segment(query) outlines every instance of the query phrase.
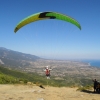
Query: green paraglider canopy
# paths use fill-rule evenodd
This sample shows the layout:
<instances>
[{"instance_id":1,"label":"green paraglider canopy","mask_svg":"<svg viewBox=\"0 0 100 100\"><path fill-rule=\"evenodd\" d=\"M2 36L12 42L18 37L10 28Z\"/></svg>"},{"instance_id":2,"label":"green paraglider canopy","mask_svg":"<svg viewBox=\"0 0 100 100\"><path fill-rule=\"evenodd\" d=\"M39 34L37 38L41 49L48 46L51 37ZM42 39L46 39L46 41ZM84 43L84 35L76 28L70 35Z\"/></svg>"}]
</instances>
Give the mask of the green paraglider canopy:
<instances>
[{"instance_id":1,"label":"green paraglider canopy","mask_svg":"<svg viewBox=\"0 0 100 100\"><path fill-rule=\"evenodd\" d=\"M18 23L14 30L15 33L22 27L32 22L40 20L49 19L55 19L62 20L68 22L69 22L75 25L81 30L81 27L79 23L74 19L66 15L60 13L54 12L39 12L41 13L37 13L27 17Z\"/></svg>"}]
</instances>

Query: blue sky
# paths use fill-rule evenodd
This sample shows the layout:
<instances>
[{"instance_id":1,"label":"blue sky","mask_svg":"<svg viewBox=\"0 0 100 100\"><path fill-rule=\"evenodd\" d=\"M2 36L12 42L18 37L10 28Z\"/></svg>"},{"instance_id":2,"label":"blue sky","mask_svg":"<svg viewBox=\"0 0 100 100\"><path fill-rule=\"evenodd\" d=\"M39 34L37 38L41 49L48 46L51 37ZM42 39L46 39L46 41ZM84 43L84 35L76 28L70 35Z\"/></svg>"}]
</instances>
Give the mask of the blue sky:
<instances>
[{"instance_id":1,"label":"blue sky","mask_svg":"<svg viewBox=\"0 0 100 100\"><path fill-rule=\"evenodd\" d=\"M0 18L0 47L4 47L13 50L17 51L34 55L45 58L62 59L100 59L100 0L0 0L0 13L1 11ZM15 34L14 31L15 26L24 18L35 13L41 12L45 12L43 11L52 11L57 12L68 15L75 19L81 24L82 30L80 30L75 26L71 24L64 21L56 20L44 20L35 22L27 25L22 28Z\"/></svg>"}]
</instances>

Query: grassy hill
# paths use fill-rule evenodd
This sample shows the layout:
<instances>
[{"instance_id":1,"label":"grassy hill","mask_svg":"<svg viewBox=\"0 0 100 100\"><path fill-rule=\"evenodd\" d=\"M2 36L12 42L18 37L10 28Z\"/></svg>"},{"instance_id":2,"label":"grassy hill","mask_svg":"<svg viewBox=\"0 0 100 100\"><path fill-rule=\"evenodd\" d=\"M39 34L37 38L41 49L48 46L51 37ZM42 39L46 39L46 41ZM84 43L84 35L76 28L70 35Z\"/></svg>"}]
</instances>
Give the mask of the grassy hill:
<instances>
[{"instance_id":1,"label":"grassy hill","mask_svg":"<svg viewBox=\"0 0 100 100\"><path fill-rule=\"evenodd\" d=\"M5 66L1 66L0 64L0 84L11 84L20 83L20 81L23 81L24 85L25 84L29 81L35 83L35 84L37 83L45 85L58 86L56 87L67 86L79 86L81 85L80 80L83 84L84 82L84 85L88 85L91 84L91 81L83 78L79 79L78 79L74 77L72 78L68 76L65 77L65 80L55 79L55 77L51 76L51 79L49 80L46 79L45 75L42 76L37 74L38 73L29 73L23 72L16 70L10 69L12 68L6 68Z\"/></svg>"},{"instance_id":2,"label":"grassy hill","mask_svg":"<svg viewBox=\"0 0 100 100\"><path fill-rule=\"evenodd\" d=\"M58 86L62 86L63 85L64 86L65 85L63 81L61 80L54 80L56 79L47 80L45 76L38 75L37 73L30 73L22 72L17 70L13 70L5 67L4 66L0 66L0 84L9 84L20 83L20 81L24 81L22 82L27 83L29 81L35 83L35 84L38 83L45 85L49 84L47 85Z\"/></svg>"},{"instance_id":3,"label":"grassy hill","mask_svg":"<svg viewBox=\"0 0 100 100\"><path fill-rule=\"evenodd\" d=\"M42 78L44 80L43 76L41 76L35 73L29 73L31 74L23 72L17 70L13 70L5 67L4 66L0 66L0 83L18 83L20 81L24 81L25 84L27 81L35 82L42 81Z\"/></svg>"}]
</instances>

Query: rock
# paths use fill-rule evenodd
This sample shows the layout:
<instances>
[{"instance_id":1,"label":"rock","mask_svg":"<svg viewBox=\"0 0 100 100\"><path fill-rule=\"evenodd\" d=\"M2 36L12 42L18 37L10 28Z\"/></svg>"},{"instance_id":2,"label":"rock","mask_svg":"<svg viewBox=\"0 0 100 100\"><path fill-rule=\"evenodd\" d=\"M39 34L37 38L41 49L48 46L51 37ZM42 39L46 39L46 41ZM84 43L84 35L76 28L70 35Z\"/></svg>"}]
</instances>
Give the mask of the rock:
<instances>
[{"instance_id":1,"label":"rock","mask_svg":"<svg viewBox=\"0 0 100 100\"><path fill-rule=\"evenodd\" d=\"M45 100L43 98L39 98L36 100Z\"/></svg>"}]
</instances>

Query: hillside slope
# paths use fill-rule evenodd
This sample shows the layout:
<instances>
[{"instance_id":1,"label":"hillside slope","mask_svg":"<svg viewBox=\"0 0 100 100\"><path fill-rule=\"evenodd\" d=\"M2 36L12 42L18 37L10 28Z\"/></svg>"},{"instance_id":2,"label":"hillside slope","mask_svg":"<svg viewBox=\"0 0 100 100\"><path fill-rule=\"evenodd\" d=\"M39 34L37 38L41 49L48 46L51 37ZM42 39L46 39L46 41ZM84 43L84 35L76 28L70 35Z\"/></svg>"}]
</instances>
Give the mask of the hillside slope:
<instances>
[{"instance_id":1,"label":"hillside slope","mask_svg":"<svg viewBox=\"0 0 100 100\"><path fill-rule=\"evenodd\" d=\"M21 66L22 67L28 66L31 64L28 62L33 62L37 60L38 59L39 59L41 58L34 55L27 54L15 51L11 50L1 47L0 48L0 64L2 64L6 66L13 67L17 67Z\"/></svg>"}]
</instances>

